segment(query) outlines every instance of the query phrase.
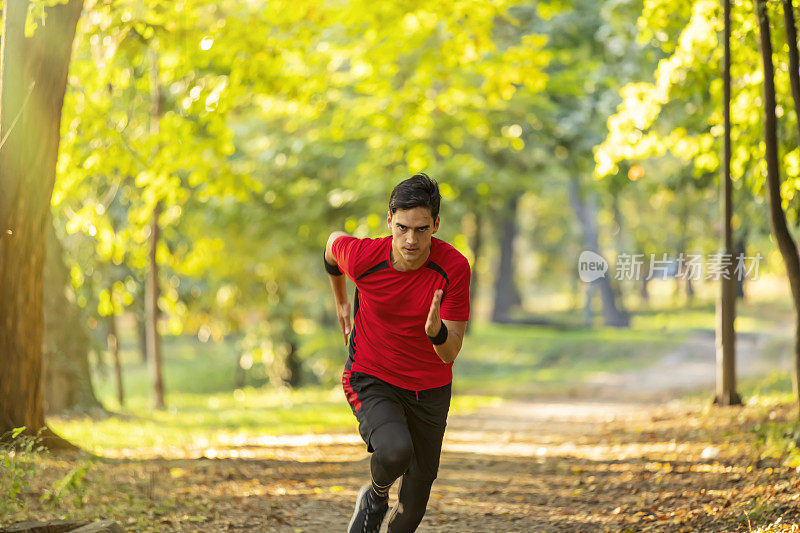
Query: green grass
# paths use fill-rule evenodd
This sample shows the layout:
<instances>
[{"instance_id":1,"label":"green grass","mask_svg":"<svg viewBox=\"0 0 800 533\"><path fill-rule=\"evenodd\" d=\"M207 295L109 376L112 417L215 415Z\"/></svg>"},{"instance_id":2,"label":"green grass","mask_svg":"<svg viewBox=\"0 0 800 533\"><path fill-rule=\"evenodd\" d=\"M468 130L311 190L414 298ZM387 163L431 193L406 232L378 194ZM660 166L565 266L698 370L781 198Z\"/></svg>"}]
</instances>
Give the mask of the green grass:
<instances>
[{"instance_id":1,"label":"green grass","mask_svg":"<svg viewBox=\"0 0 800 533\"><path fill-rule=\"evenodd\" d=\"M165 337L164 342L164 376L167 410L152 410L149 373L133 349L123 349L125 406L119 405L113 380L110 375L96 376L95 390L103 405L118 415L103 419L84 417L50 417L47 422L54 430L85 449L100 455L131 449L148 449L152 452L170 454L174 449L193 450L256 443L261 437L334 432L355 432L357 424L344 397L338 377L331 376L326 383L292 389L267 385L253 387L253 382L268 383L256 372L250 374L243 387L234 388L235 372L239 358L238 343L232 339L219 344L203 343L188 337ZM463 413L500 401L496 396L454 394L451 413ZM334 370L340 376L341 366Z\"/></svg>"},{"instance_id":2,"label":"green grass","mask_svg":"<svg viewBox=\"0 0 800 533\"><path fill-rule=\"evenodd\" d=\"M557 312L539 316L560 326L539 326L478 324L467 340L454 369L454 386L463 391L506 396L519 396L570 392L596 373L625 371L654 365L666 354L678 348L692 335L699 333L713 335L716 327L715 303L698 301L689 306L668 301L660 302L653 299L654 307L631 310L631 328L611 328L605 327L581 328L575 327L575 316ZM764 301L750 299L737 304L736 329L741 335L768 332L785 326L786 319L794 313L790 300ZM772 343L765 348L771 358L777 350L785 350L785 343Z\"/></svg>"},{"instance_id":3,"label":"green grass","mask_svg":"<svg viewBox=\"0 0 800 533\"><path fill-rule=\"evenodd\" d=\"M547 327L534 327L510 325L489 325L479 324L468 338L454 368L454 387L467 392L508 396L516 396L556 392L566 386L576 386L597 372L622 371L654 364L670 349L679 346L685 339L686 333L656 334L651 330L607 328L564 330Z\"/></svg>"},{"instance_id":4,"label":"green grass","mask_svg":"<svg viewBox=\"0 0 800 533\"><path fill-rule=\"evenodd\" d=\"M783 464L792 468L800 467L800 419L797 415L798 411L793 391L791 375L784 372L774 372L769 375L742 380L737 383L737 389L744 403L757 414L757 421L749 424L743 423L743 428L749 432L752 443L762 459L766 458L777 459ZM700 394L687 395L687 400L700 400ZM702 400L709 401L710 394L706 393Z\"/></svg>"},{"instance_id":5,"label":"green grass","mask_svg":"<svg viewBox=\"0 0 800 533\"><path fill-rule=\"evenodd\" d=\"M357 424L341 390L312 387L297 390L247 387L227 393L200 394L194 393L172 393L167 398L168 409L155 411L145 408L145 398L135 397L138 407L124 410L125 416L114 416L99 420L86 417L50 418L48 424L60 434L95 454L134 448L146 448L156 451L169 452L170 448L201 450L211 447L256 444L261 437L314 433L355 431ZM450 412L459 413L469 412L480 406L497 402L496 398L467 395L455 395Z\"/></svg>"},{"instance_id":6,"label":"green grass","mask_svg":"<svg viewBox=\"0 0 800 533\"><path fill-rule=\"evenodd\" d=\"M655 308L639 309L634 312L632 323L632 328L644 331L664 331L689 333L695 331L714 331L716 327L716 319L715 306L714 302L697 302L688 307L675 304L665 304ZM794 311L790 300L786 299L771 301L763 301L750 299L743 302L737 301L737 314L735 323L736 331L740 333L757 333L767 331L783 323L793 315Z\"/></svg>"},{"instance_id":7,"label":"green grass","mask_svg":"<svg viewBox=\"0 0 800 533\"><path fill-rule=\"evenodd\" d=\"M794 401L791 376L786 373L774 372L768 375L758 378L743 380L739 383L739 389L743 399L751 403L765 405L792 403Z\"/></svg>"}]
</instances>

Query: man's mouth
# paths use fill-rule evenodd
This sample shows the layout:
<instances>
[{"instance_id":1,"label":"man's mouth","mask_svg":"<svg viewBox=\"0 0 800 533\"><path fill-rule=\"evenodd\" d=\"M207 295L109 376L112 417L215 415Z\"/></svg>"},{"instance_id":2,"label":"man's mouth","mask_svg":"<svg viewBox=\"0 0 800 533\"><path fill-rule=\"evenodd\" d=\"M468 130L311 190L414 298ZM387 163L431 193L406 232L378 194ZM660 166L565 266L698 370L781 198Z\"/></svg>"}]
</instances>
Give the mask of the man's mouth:
<instances>
[{"instance_id":1,"label":"man's mouth","mask_svg":"<svg viewBox=\"0 0 800 533\"><path fill-rule=\"evenodd\" d=\"M413 253L417 251L419 249L415 248L404 248L405 251L409 253Z\"/></svg>"}]
</instances>

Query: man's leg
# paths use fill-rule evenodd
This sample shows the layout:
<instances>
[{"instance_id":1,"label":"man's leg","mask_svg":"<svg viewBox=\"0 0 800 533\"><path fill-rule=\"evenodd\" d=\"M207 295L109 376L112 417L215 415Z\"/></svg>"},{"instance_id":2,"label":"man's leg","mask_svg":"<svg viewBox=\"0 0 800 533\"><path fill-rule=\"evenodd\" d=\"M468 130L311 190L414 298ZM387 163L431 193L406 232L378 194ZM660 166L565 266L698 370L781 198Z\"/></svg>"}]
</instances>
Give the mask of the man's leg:
<instances>
[{"instance_id":1,"label":"man's leg","mask_svg":"<svg viewBox=\"0 0 800 533\"><path fill-rule=\"evenodd\" d=\"M411 436L404 422L394 421L382 425L372 432L369 444L374 450L371 459L371 471L372 489L375 496L380 500L388 500L388 493L391 486L409 467L413 454L413 446Z\"/></svg>"},{"instance_id":2,"label":"man's leg","mask_svg":"<svg viewBox=\"0 0 800 533\"><path fill-rule=\"evenodd\" d=\"M349 532L361 532L377 533L388 508L388 492L393 482L408 469L413 455L413 441L406 424L404 409L393 387L377 378L364 374L346 370L343 376L344 391L355 415L359 422L359 432L367 445L367 450L373 454L370 463L371 483L362 487L357 499L355 509L348 528Z\"/></svg>"},{"instance_id":3,"label":"man's leg","mask_svg":"<svg viewBox=\"0 0 800 533\"><path fill-rule=\"evenodd\" d=\"M390 515L388 527L388 533L409 533L415 531L424 516L432 485L437 476L451 393L451 384L442 387L421 391L417 394L409 395L404 403L407 425L411 438L414 452L408 469L404 474L399 488L398 501Z\"/></svg>"},{"instance_id":4,"label":"man's leg","mask_svg":"<svg viewBox=\"0 0 800 533\"><path fill-rule=\"evenodd\" d=\"M398 502L393 508L389 517L388 528L388 533L410 533L415 531L425 514L433 480L426 480L407 475L402 477L399 487Z\"/></svg>"},{"instance_id":5,"label":"man's leg","mask_svg":"<svg viewBox=\"0 0 800 533\"><path fill-rule=\"evenodd\" d=\"M352 373L346 370L343 377L344 389L352 409L359 423L359 432L367 445L368 451L372 453L370 465L373 491L375 496L385 500L389 489L395 480L408 470L413 454L413 441L407 425L403 406L394 388L389 384L375 377L360 373Z\"/></svg>"}]
</instances>

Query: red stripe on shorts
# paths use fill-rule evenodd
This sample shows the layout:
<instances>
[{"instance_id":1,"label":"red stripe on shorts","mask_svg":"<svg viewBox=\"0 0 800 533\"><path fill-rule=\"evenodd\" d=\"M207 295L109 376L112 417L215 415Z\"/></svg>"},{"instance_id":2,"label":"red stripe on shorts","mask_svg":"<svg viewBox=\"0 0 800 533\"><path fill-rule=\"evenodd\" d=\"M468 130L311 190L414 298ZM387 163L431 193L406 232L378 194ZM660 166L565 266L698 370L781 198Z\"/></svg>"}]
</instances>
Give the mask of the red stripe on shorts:
<instances>
[{"instance_id":1,"label":"red stripe on shorts","mask_svg":"<svg viewBox=\"0 0 800 533\"><path fill-rule=\"evenodd\" d=\"M351 372L349 369L345 369L343 373L342 382L344 391L347 399L350 404L356 413L361 407L361 402L358 397L356 393L353 389L350 383L350 378Z\"/></svg>"}]
</instances>

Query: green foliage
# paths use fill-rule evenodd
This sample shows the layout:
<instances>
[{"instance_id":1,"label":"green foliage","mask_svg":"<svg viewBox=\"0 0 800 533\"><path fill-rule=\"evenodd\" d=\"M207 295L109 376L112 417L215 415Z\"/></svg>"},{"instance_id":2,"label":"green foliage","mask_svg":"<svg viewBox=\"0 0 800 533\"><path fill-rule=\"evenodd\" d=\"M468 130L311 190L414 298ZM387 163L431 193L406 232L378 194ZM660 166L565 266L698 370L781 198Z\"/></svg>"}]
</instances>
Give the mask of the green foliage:
<instances>
[{"instance_id":1,"label":"green foliage","mask_svg":"<svg viewBox=\"0 0 800 533\"><path fill-rule=\"evenodd\" d=\"M454 222L441 235L467 247L456 223L465 212L484 207L489 182L497 186L524 178L527 164L517 169L498 168L496 157L521 158L525 142L512 126L526 111L514 102L526 102L545 89L550 54L543 50L547 40L516 16L517 2L493 2L426 4L388 3L379 8L362 0L333 5L303 0L284 7L274 2L199 1L170 4L125 0L112 4L91 4L80 22L64 108L59 172L52 201L72 267L78 302L98 324L102 317L141 307L152 211L160 202L162 239L158 252L166 332L207 336L244 335L243 348L255 360L274 360L273 382L285 375L284 355L294 345L306 356L299 339L304 321L323 319L328 310L318 304L319 294L328 290L325 274L297 267L315 262L329 231L343 228L360 236L380 234L387 193L398 179L424 168L441 179L446 202L443 214Z\"/></svg>"},{"instance_id":2,"label":"green foliage","mask_svg":"<svg viewBox=\"0 0 800 533\"><path fill-rule=\"evenodd\" d=\"M52 487L42 494L40 501L56 508L65 498L71 495L73 505L78 508L83 506L86 493L86 487L83 482L85 475L92 466L92 462L85 462L76 466L68 471L65 476L55 482Z\"/></svg>"},{"instance_id":3,"label":"green foliage","mask_svg":"<svg viewBox=\"0 0 800 533\"><path fill-rule=\"evenodd\" d=\"M756 424L752 429L757 445L762 457L769 457L780 458L784 464L793 468L800 466L800 421L795 421L767 422Z\"/></svg>"},{"instance_id":4,"label":"green foliage","mask_svg":"<svg viewBox=\"0 0 800 533\"><path fill-rule=\"evenodd\" d=\"M24 434L26 427L19 427L8 433L9 439L3 439L0 448L0 515L5 516L9 515L23 508L23 494L29 486L31 480L37 473L45 448L41 443L40 435L32 436ZM70 470L62 479L58 480L41 495L41 501L55 508L67 497L71 495L73 504L77 507L82 507L87 488L83 483L84 476L94 463L85 462Z\"/></svg>"},{"instance_id":5,"label":"green foliage","mask_svg":"<svg viewBox=\"0 0 800 533\"><path fill-rule=\"evenodd\" d=\"M36 473L36 457L45 450L40 444L39 436L31 436L23 434L27 427L18 427L0 439L0 515L9 514L19 509L22 505L21 496L28 486L30 480Z\"/></svg>"},{"instance_id":6,"label":"green foliage","mask_svg":"<svg viewBox=\"0 0 800 533\"><path fill-rule=\"evenodd\" d=\"M579 250L574 218L564 207L566 178L577 176L603 200L601 225L618 229L613 243L601 236L605 248L684 249L690 240L708 247L711 233L708 180L715 137L710 130L680 143L680 154L706 155L701 180L675 155L658 168L661 178L631 183L626 170L635 163L615 159L619 172L604 181L587 180L594 167L593 148L605 137L604 121L620 101L619 87L648 75L657 59L666 56L659 83L630 85L623 93L623 108L632 97L647 108L643 121L669 107L652 93L688 77L680 96L705 113L711 107L708 91L696 89L715 75L714 66L694 64L714 52L714 39L699 30L717 28L711 4L628 0L550 2L531 5L515 1L429 4L352 0L334 5L302 0L293 4L204 0L171 4L125 0L88 5L78 29L63 114L61 150L52 206L66 248L78 305L85 307L99 344L105 341L105 317L130 311L141 316L152 212L161 204L159 258L163 333L196 335L200 340L237 338L240 368L264 369L271 384L282 386L291 372L287 354L297 354L317 370L301 372L311 383L325 382L327 345L312 330L332 319L327 279L319 265L319 252L330 230L344 229L360 237L383 235L387 192L401 178L423 169L440 179L444 199L441 236L470 256L468 234L459 223L479 214L490 231L510 196L528 193L533 212L530 234L539 265L537 282L563 287ZM700 213L692 217L671 216L668 229L659 217L647 217L643 204L663 212L678 204ZM668 114L687 131L698 121L682 121L687 110ZM621 127L623 142L633 133ZM693 31L683 28L691 16Z\"/></svg>"},{"instance_id":7,"label":"green foliage","mask_svg":"<svg viewBox=\"0 0 800 533\"><path fill-rule=\"evenodd\" d=\"M595 149L595 175L628 193L619 202L627 224L637 228L627 236L643 252L670 250L674 253L708 253L720 249L718 222L721 217L718 187L723 137L722 30L722 3L712 0L667 2L663 0L646 0L637 24L639 44L654 52L659 61L650 62L648 74L621 87L621 102L607 120L605 138ZM762 110L762 72L753 2L732 2L731 68L732 98L731 104L732 144L731 174L734 202L732 224L736 239L746 246L746 255L753 255L756 248L765 255L776 248L769 235L769 223L765 211L765 175ZM788 80L789 65L783 25L782 7L779 2L768 2L775 47L777 114L780 120L779 131L783 204L790 220L797 220L798 195L797 120ZM670 216L653 218L643 205Z\"/></svg>"},{"instance_id":8,"label":"green foliage","mask_svg":"<svg viewBox=\"0 0 800 533\"><path fill-rule=\"evenodd\" d=\"M748 379L741 382L741 394L747 405L759 410L761 415L757 422L748 428L759 459L778 462L793 468L800 466L800 421L797 417L791 377L784 372L775 372L771 374L753 379ZM790 339L784 339L779 347L781 352L787 351ZM770 351L774 351L775 346L767 346L764 352L767 357Z\"/></svg>"},{"instance_id":9,"label":"green foliage","mask_svg":"<svg viewBox=\"0 0 800 533\"><path fill-rule=\"evenodd\" d=\"M723 49L721 45L722 17L720 3L712 0L671 2L647 1L639 23L639 38L667 54L654 71L652 81L627 84L621 91L623 101L608 121L608 135L596 152L596 171L599 176L613 176L625 170L620 164L642 165L644 175L650 180L663 180L665 164L672 168L688 168L697 180L714 179L719 172L722 133L722 89L721 70ZM763 193L765 170L763 159L763 127L760 108L762 81L756 20L752 2L735 2L732 11L731 59L732 91L731 113L733 148L731 170L735 188L747 197L746 188L758 197ZM784 207L796 212L796 193L799 167L797 161L796 116L789 86L787 46L775 45L777 113L782 122L779 134L786 182L783 187ZM769 13L772 23L774 42L781 43L785 38L780 2L769 2ZM738 215L744 223L764 225L753 212L752 201L739 200Z\"/></svg>"}]
</instances>

